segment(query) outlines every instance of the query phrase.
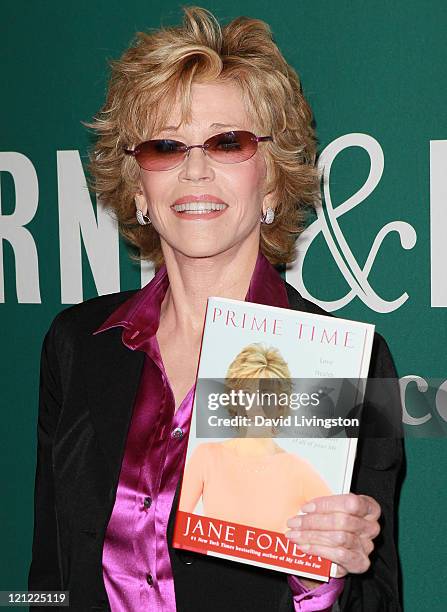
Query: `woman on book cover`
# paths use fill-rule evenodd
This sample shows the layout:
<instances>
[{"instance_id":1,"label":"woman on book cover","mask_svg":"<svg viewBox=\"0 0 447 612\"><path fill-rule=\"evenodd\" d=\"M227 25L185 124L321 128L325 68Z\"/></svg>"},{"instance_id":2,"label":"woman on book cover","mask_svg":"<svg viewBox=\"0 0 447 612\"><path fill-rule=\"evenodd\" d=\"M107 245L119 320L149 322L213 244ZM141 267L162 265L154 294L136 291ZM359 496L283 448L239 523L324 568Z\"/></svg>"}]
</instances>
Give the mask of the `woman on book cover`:
<instances>
[{"instance_id":1,"label":"woman on book cover","mask_svg":"<svg viewBox=\"0 0 447 612\"><path fill-rule=\"evenodd\" d=\"M315 497L331 495L332 491L314 468L306 461L295 454L286 451L274 440L275 428L268 425L255 424L254 416L265 416L266 411L255 401L249 412L244 406L227 408L231 416L238 414L247 415L251 423L246 429L246 438L239 437L221 442L199 444L194 450L185 468L179 505L180 510L193 513L201 498L203 505L203 516L272 531L285 533L288 529L287 520L298 512L303 505ZM262 382L277 379L281 384L274 386L277 398L283 393L291 396L291 375L287 364L276 347L267 347L260 343L253 343L246 347L237 355L228 368L225 382L228 388L256 394ZM277 404L268 411L271 417L284 416L286 406ZM274 387L267 384L271 393Z\"/></svg>"},{"instance_id":2,"label":"woman on book cover","mask_svg":"<svg viewBox=\"0 0 447 612\"><path fill-rule=\"evenodd\" d=\"M189 612L328 610L338 598L341 611L385 612L399 610L398 569L394 527L395 497L403 450L398 439L366 439L359 445L351 494L318 497L301 507L305 516L290 516L288 537L311 554L320 555L338 563L338 576L323 584L256 567L176 550L171 544L189 428L204 317L209 295L316 313L325 313L284 281L273 265L294 261L296 236L304 226L304 209L319 202L319 178L316 166L316 140L312 115L295 69L286 62L265 21L241 16L222 27L212 13L200 7L184 7L184 24L139 33L119 60L114 61L105 104L89 127L96 133L90 164L91 186L100 203L114 212L121 233L139 254L131 257L154 263L156 276L141 289L100 296L62 310L53 320L42 347L35 496L35 525L28 588L33 591L69 590L71 612L91 610ZM370 377L397 376L385 341L376 334L371 359ZM400 400L390 396L389 407L400 423Z\"/></svg>"}]
</instances>

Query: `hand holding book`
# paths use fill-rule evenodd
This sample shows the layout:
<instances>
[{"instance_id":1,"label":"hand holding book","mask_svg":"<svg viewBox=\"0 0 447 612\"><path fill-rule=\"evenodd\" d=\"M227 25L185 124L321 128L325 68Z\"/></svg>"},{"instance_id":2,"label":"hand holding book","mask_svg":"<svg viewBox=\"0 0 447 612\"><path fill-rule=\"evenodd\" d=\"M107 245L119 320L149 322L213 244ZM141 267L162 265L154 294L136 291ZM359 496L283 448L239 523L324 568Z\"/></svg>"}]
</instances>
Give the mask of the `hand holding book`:
<instances>
[{"instance_id":1,"label":"hand holding book","mask_svg":"<svg viewBox=\"0 0 447 612\"><path fill-rule=\"evenodd\" d=\"M379 519L381 512L379 505L372 497L350 493L316 498L305 504L301 509L305 514L293 517L286 522L292 531L286 532L285 536L297 544L301 550L309 554L324 557L337 564L337 577L342 577L349 573L363 573L369 568L370 564L369 558L374 548L373 540L379 535L380 531ZM305 584L311 587L320 585L317 581L301 579Z\"/></svg>"}]
</instances>

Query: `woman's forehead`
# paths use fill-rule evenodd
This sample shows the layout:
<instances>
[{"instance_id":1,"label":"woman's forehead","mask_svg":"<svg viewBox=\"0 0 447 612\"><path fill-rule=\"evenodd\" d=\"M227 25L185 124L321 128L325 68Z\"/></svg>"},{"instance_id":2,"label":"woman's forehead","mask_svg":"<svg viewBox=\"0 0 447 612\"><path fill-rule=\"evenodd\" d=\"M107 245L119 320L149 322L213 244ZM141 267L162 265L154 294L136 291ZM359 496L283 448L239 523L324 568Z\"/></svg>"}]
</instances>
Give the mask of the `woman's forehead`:
<instances>
[{"instance_id":1,"label":"woman's forehead","mask_svg":"<svg viewBox=\"0 0 447 612\"><path fill-rule=\"evenodd\" d=\"M180 129L188 126L211 130L220 129L246 129L252 122L250 113L244 100L242 89L234 83L193 83L191 87L190 104L189 108L185 108L183 101L178 94L169 111L159 123L158 129L167 132L175 133Z\"/></svg>"},{"instance_id":2,"label":"woman's forehead","mask_svg":"<svg viewBox=\"0 0 447 612\"><path fill-rule=\"evenodd\" d=\"M227 123L214 122L209 125L204 122L198 121L191 122L183 122L179 125L163 126L158 130L167 135L174 135L183 130L190 128L194 129L195 127L204 129L205 131L209 131L210 133L214 133L218 130L226 131L247 129L247 125L235 122Z\"/></svg>"}]
</instances>

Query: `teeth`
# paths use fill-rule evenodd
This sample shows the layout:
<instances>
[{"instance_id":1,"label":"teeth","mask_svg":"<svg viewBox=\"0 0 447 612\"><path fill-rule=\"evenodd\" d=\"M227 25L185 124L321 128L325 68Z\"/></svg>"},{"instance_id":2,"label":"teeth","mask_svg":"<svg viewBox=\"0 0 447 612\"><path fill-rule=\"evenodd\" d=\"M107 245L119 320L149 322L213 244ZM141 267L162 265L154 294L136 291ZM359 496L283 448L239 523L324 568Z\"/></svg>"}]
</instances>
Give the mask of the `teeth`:
<instances>
[{"instance_id":1,"label":"teeth","mask_svg":"<svg viewBox=\"0 0 447 612\"><path fill-rule=\"evenodd\" d=\"M218 210L222 210L227 207L224 203L207 202L201 201L199 202L190 202L182 204L174 205L173 207L176 212L185 212L204 213Z\"/></svg>"}]
</instances>

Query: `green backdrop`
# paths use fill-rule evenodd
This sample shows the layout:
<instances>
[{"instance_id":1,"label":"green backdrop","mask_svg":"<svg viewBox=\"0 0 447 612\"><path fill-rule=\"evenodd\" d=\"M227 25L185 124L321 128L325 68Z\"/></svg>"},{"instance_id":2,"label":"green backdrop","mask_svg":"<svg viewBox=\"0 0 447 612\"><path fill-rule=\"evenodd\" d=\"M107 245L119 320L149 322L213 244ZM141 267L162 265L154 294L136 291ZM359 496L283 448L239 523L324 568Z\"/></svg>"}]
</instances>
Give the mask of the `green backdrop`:
<instances>
[{"instance_id":1,"label":"green backdrop","mask_svg":"<svg viewBox=\"0 0 447 612\"><path fill-rule=\"evenodd\" d=\"M447 283L444 265L447 258L447 188L444 183L447 167L446 69L447 9L443 0L291 1L279 3L231 0L201 3L225 22L241 14L266 20L287 60L298 70L316 117L321 152L332 175L327 193L335 212L315 220L301 240L299 263L287 273L288 280L341 316L373 322L389 343L401 377L412 376L438 380L426 395L425 408L412 413L428 423L408 425L407 468L400 504L399 540L403 574L405 611L445 610L447 601L445 535L444 519L447 508L444 463L447 459L446 440L427 436L433 424L444 425L447 413L439 387L447 377L445 364ZM0 247L1 371L1 515L0 590L25 588L30 555L39 358L42 339L54 315L67 305L101 294L141 286L140 268L130 262L109 218L96 209L94 198L88 195L81 163L85 163L89 136L81 121L89 120L103 102L107 77L106 59L119 56L136 31L178 23L182 13L178 2L97 0L23 2L2 0L0 7L1 84L0 111ZM364 186L371 169L372 186Z\"/></svg>"}]
</instances>

